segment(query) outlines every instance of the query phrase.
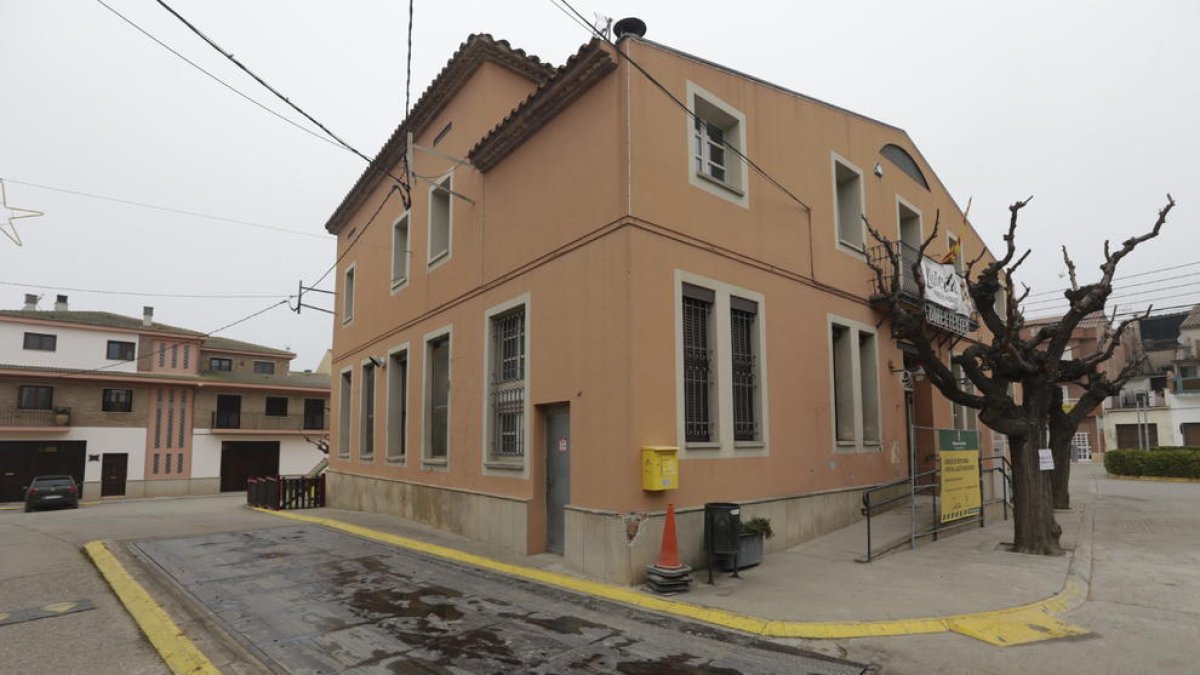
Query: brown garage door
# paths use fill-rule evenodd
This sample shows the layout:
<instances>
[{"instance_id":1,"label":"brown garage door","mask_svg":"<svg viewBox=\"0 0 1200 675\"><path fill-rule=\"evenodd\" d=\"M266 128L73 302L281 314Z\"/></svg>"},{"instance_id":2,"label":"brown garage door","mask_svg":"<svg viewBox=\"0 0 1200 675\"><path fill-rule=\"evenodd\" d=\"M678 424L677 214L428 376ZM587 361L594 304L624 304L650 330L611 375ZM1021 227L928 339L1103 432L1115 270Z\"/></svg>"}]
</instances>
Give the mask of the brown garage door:
<instances>
[{"instance_id":1,"label":"brown garage door","mask_svg":"<svg viewBox=\"0 0 1200 675\"><path fill-rule=\"evenodd\" d=\"M1123 449L1136 449L1141 447L1139 440L1139 424L1116 424L1117 438L1117 447ZM1153 423L1144 425L1149 432L1149 443L1150 447L1154 447L1158 445L1158 441L1157 424Z\"/></svg>"},{"instance_id":2,"label":"brown garage door","mask_svg":"<svg viewBox=\"0 0 1200 675\"><path fill-rule=\"evenodd\" d=\"M1190 447L1200 447L1200 423L1185 423L1181 425L1184 445Z\"/></svg>"}]
</instances>

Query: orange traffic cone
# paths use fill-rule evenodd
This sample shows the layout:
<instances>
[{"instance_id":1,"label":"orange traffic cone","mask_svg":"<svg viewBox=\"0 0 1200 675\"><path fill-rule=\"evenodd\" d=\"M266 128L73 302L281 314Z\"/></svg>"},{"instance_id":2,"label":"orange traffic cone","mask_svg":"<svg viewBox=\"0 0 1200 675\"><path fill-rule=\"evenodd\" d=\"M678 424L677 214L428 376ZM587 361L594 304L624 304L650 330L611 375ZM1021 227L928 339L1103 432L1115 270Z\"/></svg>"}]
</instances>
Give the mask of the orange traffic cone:
<instances>
[{"instance_id":1,"label":"orange traffic cone","mask_svg":"<svg viewBox=\"0 0 1200 675\"><path fill-rule=\"evenodd\" d=\"M673 594L687 591L692 580L690 575L691 567L682 563L679 557L674 505L669 504L667 509L662 542L658 559L653 565L646 565L646 584L652 591L662 594Z\"/></svg>"},{"instance_id":2,"label":"orange traffic cone","mask_svg":"<svg viewBox=\"0 0 1200 675\"><path fill-rule=\"evenodd\" d=\"M665 526L659 555L655 566L661 569L671 569L678 568L683 566L680 560L678 550L674 504L668 504L665 520Z\"/></svg>"}]
</instances>

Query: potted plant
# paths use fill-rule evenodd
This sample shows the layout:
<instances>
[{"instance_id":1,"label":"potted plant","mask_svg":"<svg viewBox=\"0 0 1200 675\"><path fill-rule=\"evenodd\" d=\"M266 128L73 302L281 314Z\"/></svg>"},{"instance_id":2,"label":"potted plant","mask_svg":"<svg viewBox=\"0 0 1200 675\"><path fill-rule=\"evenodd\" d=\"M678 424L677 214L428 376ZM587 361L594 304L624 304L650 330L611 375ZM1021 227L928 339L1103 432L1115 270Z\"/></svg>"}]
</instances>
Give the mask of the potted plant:
<instances>
[{"instance_id":1,"label":"potted plant","mask_svg":"<svg viewBox=\"0 0 1200 675\"><path fill-rule=\"evenodd\" d=\"M68 426L70 417L70 408L64 407L56 407L54 410L55 422L56 426Z\"/></svg>"},{"instance_id":2,"label":"potted plant","mask_svg":"<svg viewBox=\"0 0 1200 675\"><path fill-rule=\"evenodd\" d=\"M737 561L737 568L742 569L755 566L762 562L765 540L773 537L773 530L769 519L764 517L754 517L742 523L739 537ZM733 557L728 555L724 561L724 570L733 571Z\"/></svg>"}]
</instances>

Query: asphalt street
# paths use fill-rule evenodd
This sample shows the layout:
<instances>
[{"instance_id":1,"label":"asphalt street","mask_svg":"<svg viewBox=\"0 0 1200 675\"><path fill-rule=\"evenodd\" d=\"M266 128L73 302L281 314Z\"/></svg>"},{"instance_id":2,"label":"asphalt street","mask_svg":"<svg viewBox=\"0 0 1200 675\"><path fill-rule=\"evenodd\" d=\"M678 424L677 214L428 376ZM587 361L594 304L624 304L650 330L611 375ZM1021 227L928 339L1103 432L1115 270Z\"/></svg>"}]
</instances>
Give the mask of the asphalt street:
<instances>
[{"instance_id":1,"label":"asphalt street","mask_svg":"<svg viewBox=\"0 0 1200 675\"><path fill-rule=\"evenodd\" d=\"M761 673L859 674L867 670L864 665L804 653L794 649L563 592L365 540L314 525L140 542L134 545L274 669L295 673L620 673L628 675L747 675Z\"/></svg>"}]
</instances>

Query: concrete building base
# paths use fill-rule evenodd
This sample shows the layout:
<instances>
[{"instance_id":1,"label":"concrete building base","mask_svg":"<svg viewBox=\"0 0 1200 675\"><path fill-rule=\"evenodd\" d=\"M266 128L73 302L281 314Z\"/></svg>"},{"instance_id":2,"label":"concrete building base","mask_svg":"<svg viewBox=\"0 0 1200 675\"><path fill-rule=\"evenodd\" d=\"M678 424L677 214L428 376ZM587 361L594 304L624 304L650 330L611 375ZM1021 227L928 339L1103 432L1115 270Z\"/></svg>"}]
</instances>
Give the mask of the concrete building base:
<instances>
[{"instance_id":1,"label":"concrete building base","mask_svg":"<svg viewBox=\"0 0 1200 675\"><path fill-rule=\"evenodd\" d=\"M331 507L392 514L499 546L521 554L528 554L528 505L525 501L513 498L332 471L326 473L327 505Z\"/></svg>"},{"instance_id":2,"label":"concrete building base","mask_svg":"<svg viewBox=\"0 0 1200 675\"><path fill-rule=\"evenodd\" d=\"M665 512L623 514L607 511L567 507L565 559L568 565L590 575L616 583L635 584L643 581L646 565L653 563L659 554L665 522ZM847 526L862 519L862 494L864 487L741 502L741 518L743 522L755 517L764 517L770 520L775 536L766 541L766 552L783 550ZM703 507L676 509L677 536L681 561L697 569L707 568L707 561L703 545L704 518ZM897 495L907 490L907 486L901 486ZM880 501L892 495L880 495Z\"/></svg>"}]
</instances>

